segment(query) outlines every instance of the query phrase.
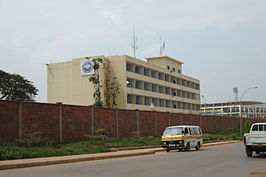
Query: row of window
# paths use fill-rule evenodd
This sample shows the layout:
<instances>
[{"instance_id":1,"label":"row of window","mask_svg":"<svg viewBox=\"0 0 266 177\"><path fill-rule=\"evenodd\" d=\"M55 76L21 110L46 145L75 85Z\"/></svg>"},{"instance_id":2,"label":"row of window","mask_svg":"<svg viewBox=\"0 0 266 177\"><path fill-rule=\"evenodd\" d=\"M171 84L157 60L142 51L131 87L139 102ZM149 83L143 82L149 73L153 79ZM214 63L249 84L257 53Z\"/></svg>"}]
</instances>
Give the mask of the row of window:
<instances>
[{"instance_id":1,"label":"row of window","mask_svg":"<svg viewBox=\"0 0 266 177\"><path fill-rule=\"evenodd\" d=\"M168 87L163 86L156 84L146 82L137 80L135 80L128 78L127 81L127 87L135 88L137 89L141 89L143 90L155 92L162 93L170 95L175 96L186 98L199 100L200 98L199 94L189 92L181 90Z\"/></svg>"},{"instance_id":2,"label":"row of window","mask_svg":"<svg viewBox=\"0 0 266 177\"><path fill-rule=\"evenodd\" d=\"M266 125L260 124L262 125L255 125L253 126L252 131L266 131Z\"/></svg>"},{"instance_id":3,"label":"row of window","mask_svg":"<svg viewBox=\"0 0 266 177\"><path fill-rule=\"evenodd\" d=\"M176 84L177 84L191 88L193 88L199 90L199 84L197 83L192 82L187 80L176 77L163 73L150 69L140 66L128 63L127 64L127 71L132 72L157 79L162 80Z\"/></svg>"},{"instance_id":4,"label":"row of window","mask_svg":"<svg viewBox=\"0 0 266 177\"><path fill-rule=\"evenodd\" d=\"M229 108L228 107L224 108L213 108L215 109L210 108L206 108L206 112L217 112L217 111L225 113L239 113L240 110L239 107L233 107ZM251 112L262 113L266 113L266 108L256 108L248 107L250 108L245 107L244 109L242 106L241 111L243 113ZM204 111L205 111L205 108L200 108Z\"/></svg>"},{"instance_id":5,"label":"row of window","mask_svg":"<svg viewBox=\"0 0 266 177\"><path fill-rule=\"evenodd\" d=\"M154 106L161 107L173 108L180 109L195 110L199 111L200 109L200 105L188 103L175 101L162 99L150 97L143 96L137 95L127 94L127 103L130 104L136 104L150 106L152 103Z\"/></svg>"}]
</instances>

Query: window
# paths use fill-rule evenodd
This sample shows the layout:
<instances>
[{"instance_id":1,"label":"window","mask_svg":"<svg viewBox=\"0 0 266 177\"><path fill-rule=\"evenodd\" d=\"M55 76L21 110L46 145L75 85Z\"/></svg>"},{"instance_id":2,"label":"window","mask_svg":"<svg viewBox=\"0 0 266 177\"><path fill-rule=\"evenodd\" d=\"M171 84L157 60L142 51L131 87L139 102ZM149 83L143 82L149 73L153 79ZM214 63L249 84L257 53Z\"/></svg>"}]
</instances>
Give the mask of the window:
<instances>
[{"instance_id":1,"label":"window","mask_svg":"<svg viewBox=\"0 0 266 177\"><path fill-rule=\"evenodd\" d=\"M137 97L136 95L136 104L140 104L139 100L140 100L138 95Z\"/></svg>"},{"instance_id":2,"label":"window","mask_svg":"<svg viewBox=\"0 0 266 177\"><path fill-rule=\"evenodd\" d=\"M158 73L158 79L161 79L161 73Z\"/></svg>"},{"instance_id":3,"label":"window","mask_svg":"<svg viewBox=\"0 0 266 177\"><path fill-rule=\"evenodd\" d=\"M152 92L155 92L154 84L152 84Z\"/></svg>"},{"instance_id":4,"label":"window","mask_svg":"<svg viewBox=\"0 0 266 177\"><path fill-rule=\"evenodd\" d=\"M154 105L155 107L155 98L152 98L152 102Z\"/></svg>"},{"instance_id":5,"label":"window","mask_svg":"<svg viewBox=\"0 0 266 177\"><path fill-rule=\"evenodd\" d=\"M132 103L131 99L131 95L129 94L127 94L127 103Z\"/></svg>"},{"instance_id":6,"label":"window","mask_svg":"<svg viewBox=\"0 0 266 177\"><path fill-rule=\"evenodd\" d=\"M170 70L170 66L167 66L167 69Z\"/></svg>"},{"instance_id":7,"label":"window","mask_svg":"<svg viewBox=\"0 0 266 177\"><path fill-rule=\"evenodd\" d=\"M189 133L187 128L185 128L184 134L188 134Z\"/></svg>"},{"instance_id":8,"label":"window","mask_svg":"<svg viewBox=\"0 0 266 177\"><path fill-rule=\"evenodd\" d=\"M259 131L263 131L263 125L259 125Z\"/></svg>"},{"instance_id":9,"label":"window","mask_svg":"<svg viewBox=\"0 0 266 177\"><path fill-rule=\"evenodd\" d=\"M139 67L137 66L135 66L135 73L138 73L139 75Z\"/></svg>"},{"instance_id":10,"label":"window","mask_svg":"<svg viewBox=\"0 0 266 177\"><path fill-rule=\"evenodd\" d=\"M140 89L139 81L136 81L135 84L135 88Z\"/></svg>"},{"instance_id":11,"label":"window","mask_svg":"<svg viewBox=\"0 0 266 177\"><path fill-rule=\"evenodd\" d=\"M148 86L146 85L148 85L145 81L144 84L144 90L148 90Z\"/></svg>"},{"instance_id":12,"label":"window","mask_svg":"<svg viewBox=\"0 0 266 177\"><path fill-rule=\"evenodd\" d=\"M200 134L200 129L199 128L195 128L194 130L196 135L200 135L201 133Z\"/></svg>"},{"instance_id":13,"label":"window","mask_svg":"<svg viewBox=\"0 0 266 177\"><path fill-rule=\"evenodd\" d=\"M164 92L162 90L162 87L161 86L157 86L159 87L158 92L160 93Z\"/></svg>"},{"instance_id":14,"label":"window","mask_svg":"<svg viewBox=\"0 0 266 177\"><path fill-rule=\"evenodd\" d=\"M151 77L155 78L154 71L151 71Z\"/></svg>"},{"instance_id":15,"label":"window","mask_svg":"<svg viewBox=\"0 0 266 177\"><path fill-rule=\"evenodd\" d=\"M181 73L181 71L182 70L178 69L178 73Z\"/></svg>"},{"instance_id":16,"label":"window","mask_svg":"<svg viewBox=\"0 0 266 177\"><path fill-rule=\"evenodd\" d=\"M166 100L166 107L170 107L168 106L170 105L168 100Z\"/></svg>"},{"instance_id":17,"label":"window","mask_svg":"<svg viewBox=\"0 0 266 177\"><path fill-rule=\"evenodd\" d=\"M127 87L131 87L131 84L129 79L127 79L126 83Z\"/></svg>"},{"instance_id":18,"label":"window","mask_svg":"<svg viewBox=\"0 0 266 177\"><path fill-rule=\"evenodd\" d=\"M163 103L161 99L159 101L159 106L162 107L163 105Z\"/></svg>"},{"instance_id":19,"label":"window","mask_svg":"<svg viewBox=\"0 0 266 177\"><path fill-rule=\"evenodd\" d=\"M127 71L130 71L128 62L126 66Z\"/></svg>"},{"instance_id":20,"label":"window","mask_svg":"<svg viewBox=\"0 0 266 177\"><path fill-rule=\"evenodd\" d=\"M145 67L143 71L144 72L144 76L147 76L147 69Z\"/></svg>"},{"instance_id":21,"label":"window","mask_svg":"<svg viewBox=\"0 0 266 177\"><path fill-rule=\"evenodd\" d=\"M172 68L172 71L175 72L175 68Z\"/></svg>"},{"instance_id":22,"label":"window","mask_svg":"<svg viewBox=\"0 0 266 177\"><path fill-rule=\"evenodd\" d=\"M258 131L258 125L254 125L252 129L252 131Z\"/></svg>"},{"instance_id":23,"label":"window","mask_svg":"<svg viewBox=\"0 0 266 177\"><path fill-rule=\"evenodd\" d=\"M172 79L172 83L174 83L175 85L176 81L176 80L173 76Z\"/></svg>"},{"instance_id":24,"label":"window","mask_svg":"<svg viewBox=\"0 0 266 177\"><path fill-rule=\"evenodd\" d=\"M144 100L144 104L147 105L148 105L148 97L145 97Z\"/></svg>"},{"instance_id":25,"label":"window","mask_svg":"<svg viewBox=\"0 0 266 177\"><path fill-rule=\"evenodd\" d=\"M191 135L195 135L195 133L194 128L189 128L190 132Z\"/></svg>"}]
</instances>

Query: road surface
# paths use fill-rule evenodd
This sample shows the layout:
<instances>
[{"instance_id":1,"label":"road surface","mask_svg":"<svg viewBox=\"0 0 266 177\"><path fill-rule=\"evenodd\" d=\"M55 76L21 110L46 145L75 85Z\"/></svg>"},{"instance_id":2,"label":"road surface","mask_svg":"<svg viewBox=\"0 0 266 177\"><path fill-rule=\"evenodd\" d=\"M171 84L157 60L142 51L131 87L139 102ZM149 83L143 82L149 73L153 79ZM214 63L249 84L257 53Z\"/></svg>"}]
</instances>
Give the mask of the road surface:
<instances>
[{"instance_id":1,"label":"road surface","mask_svg":"<svg viewBox=\"0 0 266 177\"><path fill-rule=\"evenodd\" d=\"M103 160L84 162L56 165L18 169L6 170L0 171L0 176L4 177L73 177L71 176L80 177L139 177L143 176L148 177L171 177L175 176L188 177L240 177L251 176L255 177L264 173L266 177L266 154L255 155L251 158L246 157L243 144L234 144L232 145L227 145L223 146L211 147L197 151L193 150L186 152L171 151L170 153L158 153L154 155L149 155L134 157L122 158Z\"/></svg>"}]
</instances>

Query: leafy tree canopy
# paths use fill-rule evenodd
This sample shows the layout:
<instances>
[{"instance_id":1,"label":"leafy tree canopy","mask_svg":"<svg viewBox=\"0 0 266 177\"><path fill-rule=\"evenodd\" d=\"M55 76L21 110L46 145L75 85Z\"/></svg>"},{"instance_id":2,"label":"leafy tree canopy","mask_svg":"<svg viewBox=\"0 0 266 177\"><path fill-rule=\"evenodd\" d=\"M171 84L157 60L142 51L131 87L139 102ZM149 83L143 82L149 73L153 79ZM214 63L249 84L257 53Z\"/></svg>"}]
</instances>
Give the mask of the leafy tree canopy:
<instances>
[{"instance_id":1,"label":"leafy tree canopy","mask_svg":"<svg viewBox=\"0 0 266 177\"><path fill-rule=\"evenodd\" d=\"M7 73L2 70L0 70L0 100L4 100L23 101L34 101L36 94L37 96L38 89L33 86L31 81L29 81L23 77L17 74L11 74Z\"/></svg>"}]
</instances>

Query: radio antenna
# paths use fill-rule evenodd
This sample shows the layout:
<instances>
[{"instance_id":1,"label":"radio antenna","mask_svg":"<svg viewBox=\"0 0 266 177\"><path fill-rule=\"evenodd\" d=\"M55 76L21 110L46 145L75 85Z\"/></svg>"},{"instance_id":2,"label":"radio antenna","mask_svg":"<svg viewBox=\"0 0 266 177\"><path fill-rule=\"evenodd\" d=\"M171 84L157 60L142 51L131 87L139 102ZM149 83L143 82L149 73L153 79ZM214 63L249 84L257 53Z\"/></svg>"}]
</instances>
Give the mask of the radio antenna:
<instances>
[{"instance_id":1,"label":"radio antenna","mask_svg":"<svg viewBox=\"0 0 266 177\"><path fill-rule=\"evenodd\" d=\"M165 41L162 42L161 34L160 36L159 34L160 46L160 54L159 52L160 56L165 55Z\"/></svg>"},{"instance_id":2,"label":"radio antenna","mask_svg":"<svg viewBox=\"0 0 266 177\"><path fill-rule=\"evenodd\" d=\"M133 23L133 41L132 45L134 58L136 58L136 51L138 47L137 45L138 39L135 34L134 25Z\"/></svg>"}]
</instances>

